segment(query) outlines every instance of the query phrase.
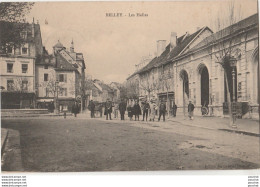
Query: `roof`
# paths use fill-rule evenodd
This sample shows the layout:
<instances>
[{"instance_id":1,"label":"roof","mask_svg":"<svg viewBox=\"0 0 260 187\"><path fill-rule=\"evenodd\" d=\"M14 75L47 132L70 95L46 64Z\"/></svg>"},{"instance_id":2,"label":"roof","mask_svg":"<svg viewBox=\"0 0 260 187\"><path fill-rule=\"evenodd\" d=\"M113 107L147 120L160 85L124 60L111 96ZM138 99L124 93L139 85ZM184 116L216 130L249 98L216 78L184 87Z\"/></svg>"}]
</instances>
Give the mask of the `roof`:
<instances>
[{"instance_id":1,"label":"roof","mask_svg":"<svg viewBox=\"0 0 260 187\"><path fill-rule=\"evenodd\" d=\"M52 47L57 48L63 48L64 47L62 43L58 40L58 42Z\"/></svg>"},{"instance_id":2,"label":"roof","mask_svg":"<svg viewBox=\"0 0 260 187\"><path fill-rule=\"evenodd\" d=\"M155 67L158 67L169 62L174 58L180 54L190 43L194 39L195 39L197 35L203 31L203 30L208 29L212 32L208 27L204 27L200 29L192 34L187 34L187 33L178 38L177 39L177 43L176 47L171 50L170 49L170 44L167 45L163 53L158 57L153 58L147 65L137 72L133 74L136 74L143 73L150 70Z\"/></svg>"},{"instance_id":3,"label":"roof","mask_svg":"<svg viewBox=\"0 0 260 187\"><path fill-rule=\"evenodd\" d=\"M40 55L42 54L43 50L42 40L41 35L40 25L39 24L31 23L33 24L26 23L14 22L0 21L0 26L1 30L3 30L6 32L0 32L0 37L3 43L8 42L10 42L10 38L15 41L22 41L23 44L23 42L34 43L35 45L35 56ZM26 31L26 37L23 41L22 39L19 35L19 32L24 32L22 31ZM34 33L32 28L34 25ZM9 30L12 30L12 32L9 32ZM18 37L14 37L14 33L16 36Z\"/></svg>"},{"instance_id":4,"label":"roof","mask_svg":"<svg viewBox=\"0 0 260 187\"><path fill-rule=\"evenodd\" d=\"M63 57L60 53L56 53L56 68L55 70L70 71L77 71L77 69Z\"/></svg>"},{"instance_id":5,"label":"roof","mask_svg":"<svg viewBox=\"0 0 260 187\"><path fill-rule=\"evenodd\" d=\"M218 40L226 37L230 35L238 32L241 31L246 28L257 24L258 25L259 23L258 18L258 14L254 14L254 15L248 17L240 21L217 32L207 37L194 47L190 52L192 52L199 48L209 44Z\"/></svg>"}]
</instances>

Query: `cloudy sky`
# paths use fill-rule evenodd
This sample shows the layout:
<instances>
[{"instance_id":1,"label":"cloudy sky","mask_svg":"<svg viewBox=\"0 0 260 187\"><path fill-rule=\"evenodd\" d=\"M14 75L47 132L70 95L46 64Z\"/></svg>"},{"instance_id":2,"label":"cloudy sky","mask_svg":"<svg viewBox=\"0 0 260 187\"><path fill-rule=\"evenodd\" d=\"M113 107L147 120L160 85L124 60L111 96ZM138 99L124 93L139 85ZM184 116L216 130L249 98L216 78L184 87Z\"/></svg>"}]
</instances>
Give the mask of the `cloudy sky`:
<instances>
[{"instance_id":1,"label":"cloudy sky","mask_svg":"<svg viewBox=\"0 0 260 187\"><path fill-rule=\"evenodd\" d=\"M135 71L134 65L139 63L142 57L150 54L154 55L156 52L156 40L166 40L169 42L171 31L177 32L177 36L181 36L188 31L190 33L195 32L197 27L201 27L208 26L214 30L215 20L219 15L224 16L224 12L228 10L228 1L220 0L218 1L161 2L77 2L39 2L35 4L27 19L30 23L33 17L40 22L41 28L43 44L51 54L52 46L56 44L59 39L65 47L69 48L71 40L73 39L76 52L82 52L85 58L85 62L87 67L87 72L96 78L109 82L113 81L122 82L131 74ZM236 11L241 7L241 11L240 15L244 18L256 13L257 11L257 0L237 1L235 3ZM123 17L107 17L105 13L122 13ZM128 17L129 12L131 14L142 13L149 15L145 17Z\"/></svg>"}]
</instances>

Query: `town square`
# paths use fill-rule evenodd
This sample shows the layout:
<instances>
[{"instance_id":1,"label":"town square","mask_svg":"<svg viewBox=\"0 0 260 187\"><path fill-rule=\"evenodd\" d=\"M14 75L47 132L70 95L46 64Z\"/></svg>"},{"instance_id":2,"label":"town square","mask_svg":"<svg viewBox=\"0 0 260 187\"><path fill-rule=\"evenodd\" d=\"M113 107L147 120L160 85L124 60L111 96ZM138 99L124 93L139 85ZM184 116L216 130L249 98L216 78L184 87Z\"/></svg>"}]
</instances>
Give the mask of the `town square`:
<instances>
[{"instance_id":1,"label":"town square","mask_svg":"<svg viewBox=\"0 0 260 187\"><path fill-rule=\"evenodd\" d=\"M87 172L150 171L237 170L257 170L260 166L259 81L259 15L257 11L257 0L248 0L247 4L243 1L189 2L22 2L13 3L9 2L0 3L0 26L1 132L1 172Z\"/></svg>"}]
</instances>

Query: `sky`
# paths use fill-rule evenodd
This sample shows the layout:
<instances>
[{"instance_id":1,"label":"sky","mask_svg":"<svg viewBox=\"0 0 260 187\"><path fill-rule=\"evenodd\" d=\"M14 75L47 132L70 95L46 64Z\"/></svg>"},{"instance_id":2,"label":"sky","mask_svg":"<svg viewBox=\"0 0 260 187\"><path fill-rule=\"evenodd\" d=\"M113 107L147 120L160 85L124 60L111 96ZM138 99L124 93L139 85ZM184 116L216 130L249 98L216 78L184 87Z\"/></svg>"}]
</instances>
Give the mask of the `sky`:
<instances>
[{"instance_id":1,"label":"sky","mask_svg":"<svg viewBox=\"0 0 260 187\"><path fill-rule=\"evenodd\" d=\"M135 64L140 63L142 57L150 54L155 55L157 47L156 40L165 40L169 43L171 32L177 32L177 36L181 36L187 32L192 33L196 31L198 27L208 26L214 31L217 17L223 17L228 10L228 2L223 0L215 1L209 1L157 2L153 1L137 2L136 1L130 2L38 2L35 4L27 18L27 22L32 22L34 16L34 21L38 20L41 27L41 32L43 44L50 53L54 52L52 48L58 40L68 49L73 38L75 51L83 53L86 65L86 72L94 78L100 79L107 83L112 82L124 82L128 76L132 74L135 70ZM236 0L235 7L241 18L245 18L256 13L257 13L257 0ZM105 15L108 13L122 13L123 17L109 17ZM143 13L149 15L144 17L135 16L130 18L128 13L132 14Z\"/></svg>"}]
</instances>

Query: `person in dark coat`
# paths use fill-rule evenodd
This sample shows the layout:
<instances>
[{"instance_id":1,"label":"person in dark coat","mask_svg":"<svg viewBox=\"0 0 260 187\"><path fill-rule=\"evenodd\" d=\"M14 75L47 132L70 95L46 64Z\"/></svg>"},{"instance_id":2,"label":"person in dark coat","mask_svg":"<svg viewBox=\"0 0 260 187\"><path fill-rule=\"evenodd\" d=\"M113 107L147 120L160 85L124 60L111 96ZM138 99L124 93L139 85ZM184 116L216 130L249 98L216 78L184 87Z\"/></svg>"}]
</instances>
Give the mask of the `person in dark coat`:
<instances>
[{"instance_id":1,"label":"person in dark coat","mask_svg":"<svg viewBox=\"0 0 260 187\"><path fill-rule=\"evenodd\" d=\"M119 109L121 118L121 120L124 120L124 117L126 109L126 103L122 100L119 105Z\"/></svg>"},{"instance_id":2,"label":"person in dark coat","mask_svg":"<svg viewBox=\"0 0 260 187\"><path fill-rule=\"evenodd\" d=\"M188 108L188 114L191 121L193 118L193 112L195 107L194 106L191 101L189 101Z\"/></svg>"},{"instance_id":3,"label":"person in dark coat","mask_svg":"<svg viewBox=\"0 0 260 187\"><path fill-rule=\"evenodd\" d=\"M147 122L148 115L149 109L150 111L150 106L148 102L146 100L143 105L143 121L144 121L145 117Z\"/></svg>"},{"instance_id":4,"label":"person in dark coat","mask_svg":"<svg viewBox=\"0 0 260 187\"><path fill-rule=\"evenodd\" d=\"M177 106L174 102L173 104L173 117L176 117L177 107Z\"/></svg>"},{"instance_id":5,"label":"person in dark coat","mask_svg":"<svg viewBox=\"0 0 260 187\"><path fill-rule=\"evenodd\" d=\"M77 115L79 112L79 107L77 102L75 101L73 105L72 106L72 112L74 115L74 117L77 117Z\"/></svg>"},{"instance_id":6,"label":"person in dark coat","mask_svg":"<svg viewBox=\"0 0 260 187\"><path fill-rule=\"evenodd\" d=\"M109 119L112 120L111 117L112 109L112 105L111 101L107 100L105 104L105 110L106 120L108 120L108 115L109 117Z\"/></svg>"},{"instance_id":7,"label":"person in dark coat","mask_svg":"<svg viewBox=\"0 0 260 187\"><path fill-rule=\"evenodd\" d=\"M133 107L133 115L135 115L135 122L137 117L138 121L139 121L139 115L141 115L141 108L138 102L139 101L135 101L135 103Z\"/></svg>"},{"instance_id":8,"label":"person in dark coat","mask_svg":"<svg viewBox=\"0 0 260 187\"><path fill-rule=\"evenodd\" d=\"M163 116L163 121L165 121L165 120L166 106L164 102L162 100L159 106L159 116L158 120L159 122L162 114Z\"/></svg>"},{"instance_id":9,"label":"person in dark coat","mask_svg":"<svg viewBox=\"0 0 260 187\"><path fill-rule=\"evenodd\" d=\"M95 116L95 105L92 99L89 104L89 108L91 112L91 118L94 118Z\"/></svg>"},{"instance_id":10,"label":"person in dark coat","mask_svg":"<svg viewBox=\"0 0 260 187\"><path fill-rule=\"evenodd\" d=\"M51 113L53 113L55 108L54 103L53 101L52 101L49 106L49 109Z\"/></svg>"}]
</instances>

